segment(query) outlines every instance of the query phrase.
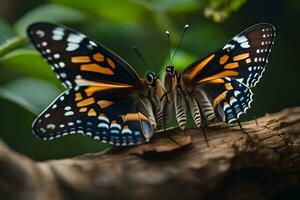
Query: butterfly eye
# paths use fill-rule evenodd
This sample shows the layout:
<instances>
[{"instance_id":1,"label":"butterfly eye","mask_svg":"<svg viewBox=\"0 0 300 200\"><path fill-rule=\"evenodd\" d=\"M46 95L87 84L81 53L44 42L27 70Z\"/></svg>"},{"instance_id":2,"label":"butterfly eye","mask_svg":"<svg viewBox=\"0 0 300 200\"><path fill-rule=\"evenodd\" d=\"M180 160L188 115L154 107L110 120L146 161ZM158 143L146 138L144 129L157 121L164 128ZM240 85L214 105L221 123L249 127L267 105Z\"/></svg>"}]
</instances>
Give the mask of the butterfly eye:
<instances>
[{"instance_id":1,"label":"butterfly eye","mask_svg":"<svg viewBox=\"0 0 300 200\"><path fill-rule=\"evenodd\" d=\"M147 81L149 85L153 85L154 83L155 78L155 74L152 72L151 72L147 74L146 77L146 81Z\"/></svg>"},{"instance_id":2,"label":"butterfly eye","mask_svg":"<svg viewBox=\"0 0 300 200\"><path fill-rule=\"evenodd\" d=\"M174 66L167 66L166 71L169 75L174 76L175 74L175 70Z\"/></svg>"}]
</instances>

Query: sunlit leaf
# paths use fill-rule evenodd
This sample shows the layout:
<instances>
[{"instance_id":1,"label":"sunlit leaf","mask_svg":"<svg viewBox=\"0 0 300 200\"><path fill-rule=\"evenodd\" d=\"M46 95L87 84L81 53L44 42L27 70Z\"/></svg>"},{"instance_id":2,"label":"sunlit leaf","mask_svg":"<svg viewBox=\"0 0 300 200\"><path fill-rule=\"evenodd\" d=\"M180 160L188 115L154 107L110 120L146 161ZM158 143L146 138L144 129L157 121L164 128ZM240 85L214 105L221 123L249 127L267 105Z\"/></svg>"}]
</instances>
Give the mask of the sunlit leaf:
<instances>
[{"instance_id":1,"label":"sunlit leaf","mask_svg":"<svg viewBox=\"0 0 300 200\"><path fill-rule=\"evenodd\" d=\"M6 39L0 46L0 57L1 57L6 54L25 45L28 42L27 37L23 36L16 36Z\"/></svg>"},{"instance_id":2,"label":"sunlit leaf","mask_svg":"<svg viewBox=\"0 0 300 200\"><path fill-rule=\"evenodd\" d=\"M75 0L52 0L52 2L70 7L79 9L98 16L111 20L121 22L133 22L145 20L150 9L146 1L123 0L115 0L111 1L101 0L87 0L83 1L79 0L73 1Z\"/></svg>"},{"instance_id":3,"label":"sunlit leaf","mask_svg":"<svg viewBox=\"0 0 300 200\"><path fill-rule=\"evenodd\" d=\"M46 4L41 6L37 7L26 14L15 23L14 28L15 28L17 33L21 34L25 34L25 31L28 26L32 23L38 21L43 21L61 23L73 23L82 21L86 19L87 19L88 15L78 10L58 5L48 4ZM81 1L84 2L86 1Z\"/></svg>"},{"instance_id":4,"label":"sunlit leaf","mask_svg":"<svg viewBox=\"0 0 300 200\"><path fill-rule=\"evenodd\" d=\"M41 80L35 79L24 78L22 79L18 79L10 82L0 87L0 97L11 101L31 112L36 114L40 112L50 104L60 93L58 89L52 85L47 82Z\"/></svg>"},{"instance_id":5,"label":"sunlit leaf","mask_svg":"<svg viewBox=\"0 0 300 200\"><path fill-rule=\"evenodd\" d=\"M56 83L58 82L48 63L44 60L38 52L34 50L24 49L19 49L11 52L0 58L0 64L4 67L6 67L22 73L29 77L34 77L51 81L52 82Z\"/></svg>"},{"instance_id":6,"label":"sunlit leaf","mask_svg":"<svg viewBox=\"0 0 300 200\"><path fill-rule=\"evenodd\" d=\"M30 112L31 113L36 115L38 112L38 108L33 105L25 99L22 97L14 93L5 87L1 86L0 87L0 99L4 99L12 102L18 105L24 109Z\"/></svg>"}]
</instances>

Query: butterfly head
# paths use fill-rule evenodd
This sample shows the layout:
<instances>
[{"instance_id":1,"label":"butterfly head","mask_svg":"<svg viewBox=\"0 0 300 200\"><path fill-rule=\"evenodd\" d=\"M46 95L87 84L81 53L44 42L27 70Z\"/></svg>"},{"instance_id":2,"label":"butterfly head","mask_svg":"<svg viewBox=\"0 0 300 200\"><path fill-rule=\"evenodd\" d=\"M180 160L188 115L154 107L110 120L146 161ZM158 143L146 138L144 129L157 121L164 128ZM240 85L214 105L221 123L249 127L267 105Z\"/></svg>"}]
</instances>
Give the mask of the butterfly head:
<instances>
[{"instance_id":1,"label":"butterfly head","mask_svg":"<svg viewBox=\"0 0 300 200\"><path fill-rule=\"evenodd\" d=\"M170 65L166 67L166 73L172 77L174 77L176 73L176 71L174 67L175 66Z\"/></svg>"},{"instance_id":2,"label":"butterfly head","mask_svg":"<svg viewBox=\"0 0 300 200\"><path fill-rule=\"evenodd\" d=\"M160 78L153 72L149 72L148 74L147 72L146 79L147 82L150 86L155 87L156 85L156 80Z\"/></svg>"}]
</instances>

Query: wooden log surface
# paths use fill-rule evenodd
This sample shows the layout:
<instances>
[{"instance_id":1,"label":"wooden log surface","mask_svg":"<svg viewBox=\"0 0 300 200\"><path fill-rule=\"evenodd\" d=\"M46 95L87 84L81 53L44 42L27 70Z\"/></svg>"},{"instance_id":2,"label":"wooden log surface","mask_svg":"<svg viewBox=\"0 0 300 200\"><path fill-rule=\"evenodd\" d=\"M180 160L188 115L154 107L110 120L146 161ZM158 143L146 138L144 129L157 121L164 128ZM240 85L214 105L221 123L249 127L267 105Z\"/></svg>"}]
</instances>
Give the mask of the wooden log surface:
<instances>
[{"instance_id":1,"label":"wooden log surface","mask_svg":"<svg viewBox=\"0 0 300 200\"><path fill-rule=\"evenodd\" d=\"M242 123L243 127L248 134L243 134L238 125L215 124L207 129L209 147L205 142L201 129L192 129L186 130L186 136L180 129L172 129L165 132L156 133L150 143L130 148L113 148L102 152L88 154L66 159L37 162L8 148L4 143L0 141L0 199L46 200L63 199L190 199L300 199L300 107L295 107L271 114L267 114L260 118ZM169 135L172 139L165 135Z\"/></svg>"}]
</instances>

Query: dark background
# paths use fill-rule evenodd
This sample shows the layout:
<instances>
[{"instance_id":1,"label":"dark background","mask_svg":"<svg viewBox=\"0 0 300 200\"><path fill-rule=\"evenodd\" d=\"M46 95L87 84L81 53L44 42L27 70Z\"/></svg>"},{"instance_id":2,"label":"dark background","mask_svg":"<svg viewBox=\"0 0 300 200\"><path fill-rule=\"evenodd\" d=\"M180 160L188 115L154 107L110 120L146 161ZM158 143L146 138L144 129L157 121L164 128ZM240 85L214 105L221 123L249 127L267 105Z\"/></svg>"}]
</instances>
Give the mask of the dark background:
<instances>
[{"instance_id":1,"label":"dark background","mask_svg":"<svg viewBox=\"0 0 300 200\"><path fill-rule=\"evenodd\" d=\"M191 27L184 39L183 44L175 59L175 66L180 70L199 57L203 56L220 47L232 37L251 25L262 22L272 23L277 28L277 35L267 68L259 84L253 90L255 94L252 107L243 118L245 120L287 107L300 105L299 75L300 71L299 60L299 1L269 0L264 1L228 0L153 0L148 1L128 0L77 0L52 0L48 1L38 0L25 1L21 0L0 0L0 137L11 147L18 151L38 160L61 158L104 149L106 146L87 137L76 135L68 136L51 142L43 142L35 138L31 132L31 124L37 114L43 110L63 89L54 74L40 56L24 38L24 31L29 24L35 21L48 21L65 24L78 30L102 43L128 61L142 77L149 70L159 73L163 71L167 62L168 52L165 30L170 30L172 39L172 46L176 46L182 28L187 22ZM147 69L132 50L131 46L138 47L151 67L151 69Z\"/></svg>"}]
</instances>

